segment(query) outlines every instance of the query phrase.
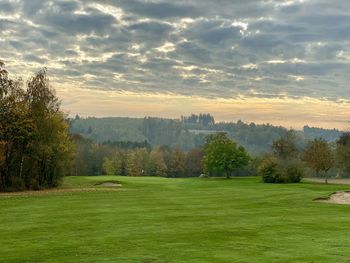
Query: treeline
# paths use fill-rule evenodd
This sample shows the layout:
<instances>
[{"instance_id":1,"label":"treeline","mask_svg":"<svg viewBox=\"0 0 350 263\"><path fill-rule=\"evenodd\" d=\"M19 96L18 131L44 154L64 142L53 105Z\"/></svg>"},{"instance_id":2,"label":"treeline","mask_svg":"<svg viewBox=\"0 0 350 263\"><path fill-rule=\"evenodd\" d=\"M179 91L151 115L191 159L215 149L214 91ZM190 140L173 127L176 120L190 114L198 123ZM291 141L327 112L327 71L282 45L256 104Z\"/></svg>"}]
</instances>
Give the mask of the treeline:
<instances>
[{"instance_id":1,"label":"treeline","mask_svg":"<svg viewBox=\"0 0 350 263\"><path fill-rule=\"evenodd\" d=\"M0 62L0 191L8 191L15 190L48 188L57 186L64 175L69 161L74 150L74 146L68 132L68 126L63 113L60 109L60 103L55 95L54 91L50 88L48 79L46 75L46 70L41 70L24 85L22 80L18 79L11 79L2 62Z\"/></svg>"},{"instance_id":2,"label":"treeline","mask_svg":"<svg viewBox=\"0 0 350 263\"><path fill-rule=\"evenodd\" d=\"M175 177L190 177L199 176L203 171L203 165L202 163L203 153L201 149L192 149L188 151L184 151L177 148L172 148L168 146L158 146L151 149L146 143L140 144L137 143L133 144L134 147L120 147L125 145L120 142L109 142L101 144L97 144L77 134L72 136L76 145L76 157L69 170L71 175L109 175L132 176L152 176ZM127 145L132 145L130 141Z\"/></svg>"},{"instance_id":3,"label":"treeline","mask_svg":"<svg viewBox=\"0 0 350 263\"><path fill-rule=\"evenodd\" d=\"M232 123L215 122L214 118L209 114L193 114L189 116L183 116L178 120L146 117L142 119L132 118L87 118L85 119L78 117L71 121L70 129L72 133L78 133L92 140L97 143L103 143L107 141L124 141L149 142L152 147L159 145L167 145L174 148L178 147L183 150L189 150L193 148L203 147L205 143L205 137L213 133L221 132L225 132L229 138L235 141L246 148L252 154L259 154L268 153L273 145L273 141L281 137L288 130L282 127L278 127L268 124L258 125L254 123L247 123L240 121ZM342 132L335 130L327 130L305 126L303 130L296 132L300 140L300 143L306 146L308 140L322 137L328 142L335 142Z\"/></svg>"},{"instance_id":4,"label":"treeline","mask_svg":"<svg viewBox=\"0 0 350 263\"><path fill-rule=\"evenodd\" d=\"M258 172L262 177L265 182L272 183L284 183L299 182L304 175L311 176L324 177L326 184L329 177L346 177L350 176L350 133L343 133L335 143L330 143L322 138L317 138L308 141L306 145L301 144L300 138L295 131L290 130L278 139L273 142L272 152L263 158L259 165Z\"/></svg>"},{"instance_id":5,"label":"treeline","mask_svg":"<svg viewBox=\"0 0 350 263\"><path fill-rule=\"evenodd\" d=\"M216 124L215 123L215 120L213 116L207 113L208 114L202 113L198 114L200 115L194 114L189 115L191 116L181 116L181 122L188 124L195 124L204 127Z\"/></svg>"}]
</instances>

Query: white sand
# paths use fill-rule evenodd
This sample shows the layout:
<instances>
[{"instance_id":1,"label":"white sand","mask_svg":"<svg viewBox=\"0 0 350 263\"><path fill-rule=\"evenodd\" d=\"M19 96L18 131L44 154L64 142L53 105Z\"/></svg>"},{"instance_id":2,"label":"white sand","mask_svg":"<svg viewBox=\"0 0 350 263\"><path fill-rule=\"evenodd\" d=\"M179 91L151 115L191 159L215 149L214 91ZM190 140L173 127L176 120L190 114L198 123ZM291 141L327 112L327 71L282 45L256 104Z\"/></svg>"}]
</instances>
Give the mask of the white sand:
<instances>
[{"instance_id":1,"label":"white sand","mask_svg":"<svg viewBox=\"0 0 350 263\"><path fill-rule=\"evenodd\" d=\"M328 199L318 199L317 201L328 203L339 204L350 204L350 192L344 191L339 191L341 192L336 192L331 195L330 195Z\"/></svg>"}]
</instances>

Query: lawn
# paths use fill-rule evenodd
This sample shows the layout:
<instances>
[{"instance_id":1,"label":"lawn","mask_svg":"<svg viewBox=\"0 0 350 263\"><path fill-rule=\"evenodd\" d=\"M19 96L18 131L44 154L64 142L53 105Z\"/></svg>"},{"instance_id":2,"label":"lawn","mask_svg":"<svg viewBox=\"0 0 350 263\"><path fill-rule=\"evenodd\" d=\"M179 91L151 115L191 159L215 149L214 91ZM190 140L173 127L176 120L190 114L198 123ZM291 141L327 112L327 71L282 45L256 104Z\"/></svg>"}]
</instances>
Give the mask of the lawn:
<instances>
[{"instance_id":1,"label":"lawn","mask_svg":"<svg viewBox=\"0 0 350 263\"><path fill-rule=\"evenodd\" d=\"M262 184L258 178L210 179L177 179L122 177L66 177L61 191L5 196L0 196L0 262L142 262L146 263L161 262L350 262L350 206L312 202L315 197L326 196L336 190L349 190L350 186L330 185L307 183L283 185ZM101 181L120 181L123 186L119 189L94 186Z\"/></svg>"}]
</instances>

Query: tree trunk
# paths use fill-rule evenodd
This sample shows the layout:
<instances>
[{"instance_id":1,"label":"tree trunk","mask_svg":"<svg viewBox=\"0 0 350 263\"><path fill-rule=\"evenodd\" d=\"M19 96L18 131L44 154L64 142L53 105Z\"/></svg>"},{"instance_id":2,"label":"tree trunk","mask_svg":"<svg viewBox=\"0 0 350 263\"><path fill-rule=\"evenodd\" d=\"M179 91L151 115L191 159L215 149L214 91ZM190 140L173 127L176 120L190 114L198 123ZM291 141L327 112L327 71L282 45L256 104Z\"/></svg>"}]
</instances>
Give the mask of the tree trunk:
<instances>
[{"instance_id":1,"label":"tree trunk","mask_svg":"<svg viewBox=\"0 0 350 263\"><path fill-rule=\"evenodd\" d=\"M226 178L229 179L230 179L230 174L229 170L226 170Z\"/></svg>"},{"instance_id":2,"label":"tree trunk","mask_svg":"<svg viewBox=\"0 0 350 263\"><path fill-rule=\"evenodd\" d=\"M20 166L20 170L19 177L22 178L23 165L24 159L24 155L22 155L21 160Z\"/></svg>"},{"instance_id":3,"label":"tree trunk","mask_svg":"<svg viewBox=\"0 0 350 263\"><path fill-rule=\"evenodd\" d=\"M328 174L329 173L325 172L325 184L328 184Z\"/></svg>"}]
</instances>

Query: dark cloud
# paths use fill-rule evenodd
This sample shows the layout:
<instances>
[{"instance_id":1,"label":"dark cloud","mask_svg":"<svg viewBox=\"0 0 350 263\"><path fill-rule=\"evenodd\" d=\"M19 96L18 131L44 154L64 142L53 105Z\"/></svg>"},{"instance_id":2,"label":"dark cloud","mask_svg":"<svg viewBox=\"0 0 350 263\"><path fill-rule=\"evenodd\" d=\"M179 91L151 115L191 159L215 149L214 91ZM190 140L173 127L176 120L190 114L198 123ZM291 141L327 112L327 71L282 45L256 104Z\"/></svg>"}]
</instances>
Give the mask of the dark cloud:
<instances>
[{"instance_id":1,"label":"dark cloud","mask_svg":"<svg viewBox=\"0 0 350 263\"><path fill-rule=\"evenodd\" d=\"M163 2L141 1L128 0L124 0L119 3L119 5L129 12L137 14L144 17L149 17L161 19L167 18L182 17L195 17L199 15L199 11L194 7L196 6L185 3L178 4L173 1Z\"/></svg>"},{"instance_id":2,"label":"dark cloud","mask_svg":"<svg viewBox=\"0 0 350 263\"><path fill-rule=\"evenodd\" d=\"M185 37L191 40L197 40L203 44L214 45L219 45L229 41L233 42L241 37L241 33L242 27L237 26L233 26L231 21L231 24L226 24L221 20L199 20L187 30L183 33Z\"/></svg>"},{"instance_id":3,"label":"dark cloud","mask_svg":"<svg viewBox=\"0 0 350 263\"><path fill-rule=\"evenodd\" d=\"M0 2L0 14L3 13L10 13L15 11L16 9L14 5L9 1L4 0Z\"/></svg>"},{"instance_id":4,"label":"dark cloud","mask_svg":"<svg viewBox=\"0 0 350 263\"><path fill-rule=\"evenodd\" d=\"M135 35L135 37L139 37L150 38L148 37L157 38L162 38L169 33L172 28L172 26L168 24L164 23L154 22L156 21L152 21L148 22L142 22L133 24L128 27L128 29L132 31Z\"/></svg>"},{"instance_id":5,"label":"dark cloud","mask_svg":"<svg viewBox=\"0 0 350 263\"><path fill-rule=\"evenodd\" d=\"M90 88L144 92L167 92L208 97L235 97L239 95L268 97L288 96L292 98L307 96L337 100L350 99L349 76L350 58L350 6L348 0L315 0L293 1L271 0L267 1L253 0L180 0L176 1L162 0L57 0L53 1L39 0L2 1L0 3L0 58L12 65L18 63L17 73L36 71L38 65L48 66L53 77L68 85L71 81Z\"/></svg>"}]
</instances>

